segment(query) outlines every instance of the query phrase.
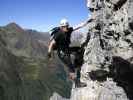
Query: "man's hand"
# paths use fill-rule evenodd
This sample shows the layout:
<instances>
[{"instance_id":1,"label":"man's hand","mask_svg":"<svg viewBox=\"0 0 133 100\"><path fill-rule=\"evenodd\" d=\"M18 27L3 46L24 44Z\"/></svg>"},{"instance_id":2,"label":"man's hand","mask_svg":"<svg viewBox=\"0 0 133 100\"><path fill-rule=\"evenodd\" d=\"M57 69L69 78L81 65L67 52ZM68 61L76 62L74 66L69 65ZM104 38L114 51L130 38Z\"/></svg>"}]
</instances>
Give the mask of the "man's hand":
<instances>
[{"instance_id":1,"label":"man's hand","mask_svg":"<svg viewBox=\"0 0 133 100\"><path fill-rule=\"evenodd\" d=\"M88 21L87 19L87 24L93 21L95 19L89 19Z\"/></svg>"},{"instance_id":2,"label":"man's hand","mask_svg":"<svg viewBox=\"0 0 133 100\"><path fill-rule=\"evenodd\" d=\"M49 60L52 56L52 51L55 44L55 40L51 40L48 47L48 55L47 56Z\"/></svg>"},{"instance_id":3,"label":"man's hand","mask_svg":"<svg viewBox=\"0 0 133 100\"><path fill-rule=\"evenodd\" d=\"M51 60L52 55L51 52L48 52L47 56L49 60L50 58Z\"/></svg>"},{"instance_id":4,"label":"man's hand","mask_svg":"<svg viewBox=\"0 0 133 100\"><path fill-rule=\"evenodd\" d=\"M76 76L74 72L70 72L69 75L69 79L70 79L74 81L76 78Z\"/></svg>"}]
</instances>

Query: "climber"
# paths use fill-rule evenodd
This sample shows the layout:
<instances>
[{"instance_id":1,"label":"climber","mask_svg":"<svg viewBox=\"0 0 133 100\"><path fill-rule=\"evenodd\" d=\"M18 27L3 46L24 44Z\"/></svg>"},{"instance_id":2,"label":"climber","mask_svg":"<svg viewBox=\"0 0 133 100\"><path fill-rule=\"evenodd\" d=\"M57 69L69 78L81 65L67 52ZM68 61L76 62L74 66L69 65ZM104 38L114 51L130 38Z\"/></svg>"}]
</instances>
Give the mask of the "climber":
<instances>
[{"instance_id":1,"label":"climber","mask_svg":"<svg viewBox=\"0 0 133 100\"><path fill-rule=\"evenodd\" d=\"M82 52L83 54L83 48L79 47L70 47L69 44L71 43L70 38L71 38L71 34L72 32L77 30L85 26L90 22L93 20L91 19L90 19L86 21L75 27L74 28L69 26L69 22L65 19L62 19L60 22L60 23L59 27L53 28L51 32L51 36L48 48L48 58L51 58L52 54L53 49L54 50L58 50L57 51L58 56L64 64L66 64L69 70L69 78L77 83L77 87L82 87L86 86L86 84L81 82L80 81L79 77L80 77L79 71L81 67L77 68L79 60L79 59L76 58L80 58L81 60L80 56ZM73 53L75 57L74 62L71 56ZM75 73L76 67L77 69L77 76Z\"/></svg>"}]
</instances>

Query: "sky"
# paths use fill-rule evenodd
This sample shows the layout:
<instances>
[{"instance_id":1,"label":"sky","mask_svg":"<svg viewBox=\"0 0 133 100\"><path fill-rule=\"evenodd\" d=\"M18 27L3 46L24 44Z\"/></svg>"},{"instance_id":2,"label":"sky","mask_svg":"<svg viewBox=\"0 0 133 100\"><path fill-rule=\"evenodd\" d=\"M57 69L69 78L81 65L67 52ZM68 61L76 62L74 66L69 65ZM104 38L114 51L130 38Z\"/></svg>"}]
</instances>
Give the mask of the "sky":
<instances>
[{"instance_id":1,"label":"sky","mask_svg":"<svg viewBox=\"0 0 133 100\"><path fill-rule=\"evenodd\" d=\"M74 26L74 25L78 24L83 21L87 19L88 15L88 10L86 6L86 0L0 0L0 26L3 26L11 22L14 22L18 24L24 28L29 29L34 29L40 31L48 31L52 28L58 26L61 19L64 18L68 19L70 23L70 25Z\"/></svg>"}]
</instances>

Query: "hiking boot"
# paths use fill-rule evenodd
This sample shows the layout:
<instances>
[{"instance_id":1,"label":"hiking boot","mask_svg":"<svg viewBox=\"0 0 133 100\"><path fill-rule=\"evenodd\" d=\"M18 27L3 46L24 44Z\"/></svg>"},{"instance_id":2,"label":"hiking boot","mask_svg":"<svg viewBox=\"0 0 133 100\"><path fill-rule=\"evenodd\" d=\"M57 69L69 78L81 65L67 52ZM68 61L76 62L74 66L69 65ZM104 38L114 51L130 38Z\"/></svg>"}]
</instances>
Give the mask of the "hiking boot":
<instances>
[{"instance_id":1,"label":"hiking boot","mask_svg":"<svg viewBox=\"0 0 133 100\"><path fill-rule=\"evenodd\" d=\"M86 87L87 85L87 84L80 81L81 80L76 80L75 83L75 88L77 88Z\"/></svg>"}]
</instances>

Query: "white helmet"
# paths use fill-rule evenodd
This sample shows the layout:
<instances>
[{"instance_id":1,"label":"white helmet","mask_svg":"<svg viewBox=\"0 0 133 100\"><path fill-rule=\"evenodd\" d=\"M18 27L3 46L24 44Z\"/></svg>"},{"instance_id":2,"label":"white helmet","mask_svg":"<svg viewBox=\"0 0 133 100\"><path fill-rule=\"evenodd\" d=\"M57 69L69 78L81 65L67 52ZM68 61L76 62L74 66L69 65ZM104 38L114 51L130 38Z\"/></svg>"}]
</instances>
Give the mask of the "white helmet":
<instances>
[{"instance_id":1,"label":"white helmet","mask_svg":"<svg viewBox=\"0 0 133 100\"><path fill-rule=\"evenodd\" d=\"M60 26L69 26L69 23L67 19L62 19L60 22Z\"/></svg>"}]
</instances>

